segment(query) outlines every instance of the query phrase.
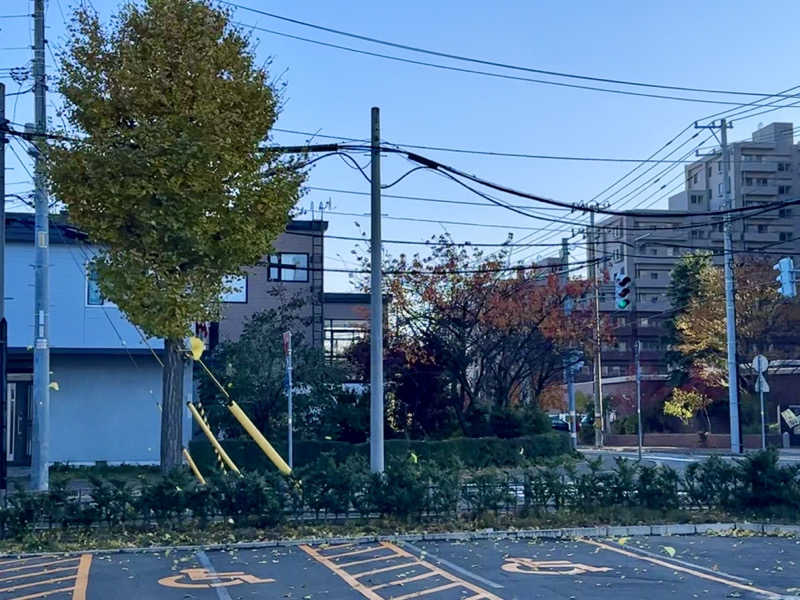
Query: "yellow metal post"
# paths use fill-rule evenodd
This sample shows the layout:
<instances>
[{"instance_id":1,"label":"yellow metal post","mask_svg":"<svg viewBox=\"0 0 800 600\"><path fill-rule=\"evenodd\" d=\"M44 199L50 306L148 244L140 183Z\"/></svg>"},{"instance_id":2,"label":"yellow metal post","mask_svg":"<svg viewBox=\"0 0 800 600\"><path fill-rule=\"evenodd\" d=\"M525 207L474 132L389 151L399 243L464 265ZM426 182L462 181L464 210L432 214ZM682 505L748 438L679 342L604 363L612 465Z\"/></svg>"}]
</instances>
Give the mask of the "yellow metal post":
<instances>
[{"instance_id":1,"label":"yellow metal post","mask_svg":"<svg viewBox=\"0 0 800 600\"><path fill-rule=\"evenodd\" d=\"M206 481L203 477L198 468L187 449L183 447L183 455L187 461L190 468L200 483L201 485L205 485Z\"/></svg>"},{"instance_id":2,"label":"yellow metal post","mask_svg":"<svg viewBox=\"0 0 800 600\"><path fill-rule=\"evenodd\" d=\"M195 420L212 445L216 450L231 470L240 475L242 475L238 468L217 440L202 418L192 402L187 402L187 405Z\"/></svg>"},{"instance_id":3,"label":"yellow metal post","mask_svg":"<svg viewBox=\"0 0 800 600\"><path fill-rule=\"evenodd\" d=\"M231 401L228 405L228 409L270 460L285 476L291 474L291 469L263 435L252 422L235 401Z\"/></svg>"}]
</instances>

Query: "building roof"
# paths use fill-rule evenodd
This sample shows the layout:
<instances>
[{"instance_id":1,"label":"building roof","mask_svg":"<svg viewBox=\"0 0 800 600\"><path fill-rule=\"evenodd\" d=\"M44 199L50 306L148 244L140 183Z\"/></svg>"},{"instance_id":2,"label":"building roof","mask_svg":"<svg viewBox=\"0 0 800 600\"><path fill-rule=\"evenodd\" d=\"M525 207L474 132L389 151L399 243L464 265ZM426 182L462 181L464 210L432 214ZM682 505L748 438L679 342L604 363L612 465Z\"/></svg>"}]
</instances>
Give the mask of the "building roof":
<instances>
[{"instance_id":1,"label":"building roof","mask_svg":"<svg viewBox=\"0 0 800 600\"><path fill-rule=\"evenodd\" d=\"M34 243L34 233L35 217L34 213L10 212L6 214L6 242ZM65 215L57 214L50 214L50 244L85 242L89 236L84 232L68 223ZM320 220L291 220L286 227L286 231L326 231L328 227L328 222Z\"/></svg>"}]
</instances>

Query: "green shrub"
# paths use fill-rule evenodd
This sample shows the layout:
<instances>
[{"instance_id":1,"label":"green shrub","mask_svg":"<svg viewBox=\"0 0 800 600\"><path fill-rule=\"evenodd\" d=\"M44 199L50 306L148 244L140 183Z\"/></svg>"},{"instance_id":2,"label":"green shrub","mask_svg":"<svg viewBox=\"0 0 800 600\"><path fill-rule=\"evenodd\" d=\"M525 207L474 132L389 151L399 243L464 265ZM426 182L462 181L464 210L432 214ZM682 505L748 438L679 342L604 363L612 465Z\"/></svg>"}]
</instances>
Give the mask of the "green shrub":
<instances>
[{"instance_id":1,"label":"green shrub","mask_svg":"<svg viewBox=\"0 0 800 600\"><path fill-rule=\"evenodd\" d=\"M683 485L691 506L698 508L720 509L727 510L733 506L737 474L735 465L716 456L713 456L703 462L689 464L684 474Z\"/></svg>"},{"instance_id":2,"label":"green shrub","mask_svg":"<svg viewBox=\"0 0 800 600\"><path fill-rule=\"evenodd\" d=\"M104 479L94 474L89 474L89 480L93 487L91 495L98 514L98 519L105 522L109 525L123 524L132 519L136 518L137 512L132 486L125 480L114 478Z\"/></svg>"},{"instance_id":3,"label":"green shrub","mask_svg":"<svg viewBox=\"0 0 800 600\"><path fill-rule=\"evenodd\" d=\"M462 496L473 515L477 516L490 511L495 511L516 507L517 496L511 489L510 484L514 483L506 472L495 468L487 468L468 477L462 486Z\"/></svg>"},{"instance_id":4,"label":"green shrub","mask_svg":"<svg viewBox=\"0 0 800 600\"><path fill-rule=\"evenodd\" d=\"M679 508L679 476L672 468L661 466L639 466L635 487L636 500L641 508L665 511Z\"/></svg>"},{"instance_id":5,"label":"green shrub","mask_svg":"<svg viewBox=\"0 0 800 600\"><path fill-rule=\"evenodd\" d=\"M800 465L778 465L778 452L774 448L754 453L737 462L735 469L737 484L735 491L735 502L739 508L759 514L784 515L796 514L800 509Z\"/></svg>"},{"instance_id":6,"label":"green shrub","mask_svg":"<svg viewBox=\"0 0 800 600\"><path fill-rule=\"evenodd\" d=\"M455 438L437 441L392 439L385 442L386 460L406 457L413 452L422 461L432 461L442 464L449 464L455 457L467 468L501 467L524 466L532 460L568 454L571 450L568 433L550 431L545 433L505 439L495 437L479 438ZM297 441L294 446L294 463L298 468L312 464L323 454L329 454L337 464L344 462L351 456L357 456L366 460L369 456L369 445L330 441ZM275 468L257 446L249 439L224 440L222 444L235 463L243 470L275 473ZM191 441L191 453L202 473L208 473L216 469L216 458L208 441L200 438ZM276 449L281 452L280 444L276 444Z\"/></svg>"}]
</instances>

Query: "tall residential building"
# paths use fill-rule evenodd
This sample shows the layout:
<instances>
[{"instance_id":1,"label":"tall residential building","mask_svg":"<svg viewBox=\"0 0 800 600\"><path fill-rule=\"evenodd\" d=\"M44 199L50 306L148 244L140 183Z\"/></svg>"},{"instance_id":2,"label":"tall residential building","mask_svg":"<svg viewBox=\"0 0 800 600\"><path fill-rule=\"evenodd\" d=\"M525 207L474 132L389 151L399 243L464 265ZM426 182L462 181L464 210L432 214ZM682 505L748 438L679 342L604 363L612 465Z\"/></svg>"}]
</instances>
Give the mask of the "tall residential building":
<instances>
[{"instance_id":1,"label":"tall residential building","mask_svg":"<svg viewBox=\"0 0 800 600\"><path fill-rule=\"evenodd\" d=\"M632 214L610 217L599 222L598 255L607 257L604 268L609 276L600 293L600 309L614 323L616 342L602 352L603 382L628 381L633 374L631 312L615 310L613 274L622 271L635 279L643 374L654 377L665 372L662 322L669 317L671 307L667 293L672 268L682 255L701 248L714 251L714 263L721 265L723 249L723 219L702 214L722 208L724 186L721 153L717 150L685 167L685 190L669 198L668 210L631 210ZM778 201L800 198L800 145L793 142L793 123L773 123L754 132L751 140L730 143L730 172L733 207L753 207ZM733 249L737 255L758 253L759 249L782 253L800 261L800 205L756 213L733 215ZM591 378L591 366L586 366L581 376ZM689 217L679 215L686 212L702 213Z\"/></svg>"}]
</instances>

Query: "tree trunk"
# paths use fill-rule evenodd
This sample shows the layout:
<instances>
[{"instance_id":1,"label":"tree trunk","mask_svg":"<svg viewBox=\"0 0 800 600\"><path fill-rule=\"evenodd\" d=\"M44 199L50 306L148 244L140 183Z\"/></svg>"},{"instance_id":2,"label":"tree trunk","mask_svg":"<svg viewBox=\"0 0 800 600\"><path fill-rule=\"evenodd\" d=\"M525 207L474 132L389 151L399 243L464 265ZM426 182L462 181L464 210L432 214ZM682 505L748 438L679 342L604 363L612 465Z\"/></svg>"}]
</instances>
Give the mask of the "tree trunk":
<instances>
[{"instance_id":1,"label":"tree trunk","mask_svg":"<svg viewBox=\"0 0 800 600\"><path fill-rule=\"evenodd\" d=\"M182 463L182 417L184 366L183 340L165 339L165 362L162 373L162 401L160 461L162 474L167 474Z\"/></svg>"}]
</instances>

